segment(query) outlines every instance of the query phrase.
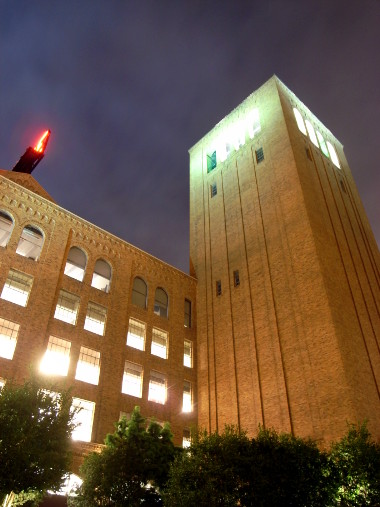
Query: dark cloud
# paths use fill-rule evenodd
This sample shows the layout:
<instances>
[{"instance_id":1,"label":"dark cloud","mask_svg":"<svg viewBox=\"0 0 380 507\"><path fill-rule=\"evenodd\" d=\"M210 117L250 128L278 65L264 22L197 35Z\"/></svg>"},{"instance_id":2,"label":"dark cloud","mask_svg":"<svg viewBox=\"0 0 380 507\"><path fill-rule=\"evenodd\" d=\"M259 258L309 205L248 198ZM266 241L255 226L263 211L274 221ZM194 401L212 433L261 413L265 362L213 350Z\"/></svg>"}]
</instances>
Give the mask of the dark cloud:
<instances>
[{"instance_id":1,"label":"dark cloud","mask_svg":"<svg viewBox=\"0 0 380 507\"><path fill-rule=\"evenodd\" d=\"M266 2L148 1L64 0L0 1L0 167L11 168L26 147L48 126L53 132L46 156L34 175L62 206L166 261L187 271L188 262L188 149L247 96L275 72L342 142L378 240L380 236L378 189L380 185L378 134L380 72L378 63L380 2L374 0L328 1L270 0Z\"/></svg>"}]
</instances>

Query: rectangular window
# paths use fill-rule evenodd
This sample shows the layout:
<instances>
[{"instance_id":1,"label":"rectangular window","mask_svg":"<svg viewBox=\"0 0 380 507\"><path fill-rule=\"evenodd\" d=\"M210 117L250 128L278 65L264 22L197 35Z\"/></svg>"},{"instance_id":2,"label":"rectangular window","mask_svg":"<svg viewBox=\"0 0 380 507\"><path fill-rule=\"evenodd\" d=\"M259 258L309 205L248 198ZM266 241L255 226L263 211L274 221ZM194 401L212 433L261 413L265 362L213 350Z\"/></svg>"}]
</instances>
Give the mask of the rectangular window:
<instances>
[{"instance_id":1,"label":"rectangular window","mask_svg":"<svg viewBox=\"0 0 380 507\"><path fill-rule=\"evenodd\" d=\"M217 281L216 282L216 294L217 296L221 296L222 292L222 290L221 281L219 280Z\"/></svg>"},{"instance_id":2,"label":"rectangular window","mask_svg":"<svg viewBox=\"0 0 380 507\"><path fill-rule=\"evenodd\" d=\"M184 366L191 368L192 366L192 342L187 340L184 340Z\"/></svg>"},{"instance_id":3,"label":"rectangular window","mask_svg":"<svg viewBox=\"0 0 380 507\"><path fill-rule=\"evenodd\" d=\"M145 323L136 320L132 318L129 319L129 324L127 338L127 345L131 347L135 348L139 350L145 350L145 330L146 328Z\"/></svg>"},{"instance_id":4,"label":"rectangular window","mask_svg":"<svg viewBox=\"0 0 380 507\"><path fill-rule=\"evenodd\" d=\"M71 342L59 338L54 336L50 336L46 351L40 365L40 371L45 374L52 375L67 376L69 366Z\"/></svg>"},{"instance_id":5,"label":"rectangular window","mask_svg":"<svg viewBox=\"0 0 380 507\"><path fill-rule=\"evenodd\" d=\"M141 398L142 396L143 372L142 366L125 360L124 372L123 376L122 389L122 393Z\"/></svg>"},{"instance_id":6,"label":"rectangular window","mask_svg":"<svg viewBox=\"0 0 380 507\"><path fill-rule=\"evenodd\" d=\"M190 328L191 326L191 303L189 300L185 299L184 310L184 326Z\"/></svg>"},{"instance_id":7,"label":"rectangular window","mask_svg":"<svg viewBox=\"0 0 380 507\"><path fill-rule=\"evenodd\" d=\"M13 359L15 348L17 343L17 339L19 328L19 324L0 318L0 357L8 359Z\"/></svg>"},{"instance_id":8,"label":"rectangular window","mask_svg":"<svg viewBox=\"0 0 380 507\"><path fill-rule=\"evenodd\" d=\"M1 298L24 307L26 307L32 286L33 282L33 277L29 275L20 272L10 268L9 273L2 291Z\"/></svg>"},{"instance_id":9,"label":"rectangular window","mask_svg":"<svg viewBox=\"0 0 380 507\"><path fill-rule=\"evenodd\" d=\"M191 382L187 381L184 381L183 392L183 406L182 411L185 412L191 412L192 410L192 387Z\"/></svg>"},{"instance_id":10,"label":"rectangular window","mask_svg":"<svg viewBox=\"0 0 380 507\"><path fill-rule=\"evenodd\" d=\"M78 409L73 419L74 423L78 424L72 433L72 439L87 442L91 442L92 428L95 409L95 403L90 401L77 398L73 398L72 403L72 409Z\"/></svg>"},{"instance_id":11,"label":"rectangular window","mask_svg":"<svg viewBox=\"0 0 380 507\"><path fill-rule=\"evenodd\" d=\"M240 271L236 270L233 272L234 284L235 288L236 287L240 285L240 281L239 272Z\"/></svg>"},{"instance_id":12,"label":"rectangular window","mask_svg":"<svg viewBox=\"0 0 380 507\"><path fill-rule=\"evenodd\" d=\"M216 183L212 183L210 186L210 188L211 198L212 198L217 195L217 185Z\"/></svg>"},{"instance_id":13,"label":"rectangular window","mask_svg":"<svg viewBox=\"0 0 380 507\"><path fill-rule=\"evenodd\" d=\"M191 443L191 434L189 429L184 429L183 432L183 437L182 446L183 448L187 448L190 447Z\"/></svg>"},{"instance_id":14,"label":"rectangular window","mask_svg":"<svg viewBox=\"0 0 380 507\"><path fill-rule=\"evenodd\" d=\"M81 381L96 385L98 385L99 381L100 367L100 352L92 349L81 346L79 360L78 360L75 378Z\"/></svg>"},{"instance_id":15,"label":"rectangular window","mask_svg":"<svg viewBox=\"0 0 380 507\"><path fill-rule=\"evenodd\" d=\"M212 170L216 168L217 164L216 153L216 151L213 152L207 155L207 173L211 172Z\"/></svg>"},{"instance_id":16,"label":"rectangular window","mask_svg":"<svg viewBox=\"0 0 380 507\"><path fill-rule=\"evenodd\" d=\"M167 332L160 330L156 328L153 328L152 333L151 354L155 355L162 358L167 359L168 343L168 336Z\"/></svg>"},{"instance_id":17,"label":"rectangular window","mask_svg":"<svg viewBox=\"0 0 380 507\"><path fill-rule=\"evenodd\" d=\"M263 149L261 146L259 149L255 150L256 160L258 164L264 160L264 156Z\"/></svg>"},{"instance_id":18,"label":"rectangular window","mask_svg":"<svg viewBox=\"0 0 380 507\"><path fill-rule=\"evenodd\" d=\"M74 326L76 323L79 307L80 298L77 296L62 289L61 288L59 295L55 312L54 318L61 320Z\"/></svg>"},{"instance_id":19,"label":"rectangular window","mask_svg":"<svg viewBox=\"0 0 380 507\"><path fill-rule=\"evenodd\" d=\"M148 400L151 401L162 404L165 404L166 400L166 379L165 375L155 371L151 371L150 374L149 389Z\"/></svg>"},{"instance_id":20,"label":"rectangular window","mask_svg":"<svg viewBox=\"0 0 380 507\"><path fill-rule=\"evenodd\" d=\"M85 320L84 329L85 329L96 334L103 336L105 331L105 325L106 321L107 309L104 307L95 303L90 302L89 301Z\"/></svg>"}]
</instances>

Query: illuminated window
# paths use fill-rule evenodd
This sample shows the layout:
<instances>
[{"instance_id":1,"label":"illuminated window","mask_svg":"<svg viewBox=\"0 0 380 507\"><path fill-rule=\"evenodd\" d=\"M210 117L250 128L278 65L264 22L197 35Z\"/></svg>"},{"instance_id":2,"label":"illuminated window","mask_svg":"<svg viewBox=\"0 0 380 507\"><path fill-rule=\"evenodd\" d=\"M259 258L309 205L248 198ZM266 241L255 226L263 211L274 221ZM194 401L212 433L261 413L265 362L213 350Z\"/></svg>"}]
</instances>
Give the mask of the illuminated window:
<instances>
[{"instance_id":1,"label":"illuminated window","mask_svg":"<svg viewBox=\"0 0 380 507\"><path fill-rule=\"evenodd\" d=\"M293 108L293 111L296 119L297 125L300 131L305 135L307 135L307 132L303 118L301 114L297 108Z\"/></svg>"},{"instance_id":2,"label":"illuminated window","mask_svg":"<svg viewBox=\"0 0 380 507\"><path fill-rule=\"evenodd\" d=\"M166 400L166 379L165 375L155 371L151 371L150 374L149 389L148 400L161 404L165 404Z\"/></svg>"},{"instance_id":3,"label":"illuminated window","mask_svg":"<svg viewBox=\"0 0 380 507\"><path fill-rule=\"evenodd\" d=\"M305 122L308 134L310 139L315 146L319 148L318 142L314 128L312 125L309 121L310 120L305 120Z\"/></svg>"},{"instance_id":4,"label":"illuminated window","mask_svg":"<svg viewBox=\"0 0 380 507\"><path fill-rule=\"evenodd\" d=\"M106 261L102 259L98 259L95 264L95 266L91 285L96 288L105 292L108 293L110 289L110 284L112 272L111 267Z\"/></svg>"},{"instance_id":5,"label":"illuminated window","mask_svg":"<svg viewBox=\"0 0 380 507\"><path fill-rule=\"evenodd\" d=\"M5 212L0 210L0 247L5 247L7 244L10 238L14 223L12 218L9 214Z\"/></svg>"},{"instance_id":6,"label":"illuminated window","mask_svg":"<svg viewBox=\"0 0 380 507\"><path fill-rule=\"evenodd\" d=\"M222 288L221 281L219 280L217 281L216 282L216 294L217 296L221 296L222 292Z\"/></svg>"},{"instance_id":7,"label":"illuminated window","mask_svg":"<svg viewBox=\"0 0 380 507\"><path fill-rule=\"evenodd\" d=\"M137 364L127 361L125 361L124 372L123 376L122 389L122 393L141 398L142 394L143 374L143 369L141 365Z\"/></svg>"},{"instance_id":8,"label":"illuminated window","mask_svg":"<svg viewBox=\"0 0 380 507\"><path fill-rule=\"evenodd\" d=\"M66 376L68 371L70 358L70 353L71 343L67 341L51 335L49 338L48 346L40 365L40 371L45 374L50 375Z\"/></svg>"},{"instance_id":9,"label":"illuminated window","mask_svg":"<svg viewBox=\"0 0 380 507\"><path fill-rule=\"evenodd\" d=\"M187 340L184 340L184 357L183 362L184 366L191 368L192 366L192 342Z\"/></svg>"},{"instance_id":10,"label":"illuminated window","mask_svg":"<svg viewBox=\"0 0 380 507\"><path fill-rule=\"evenodd\" d=\"M77 398L73 398L72 405L72 409L78 409L75 414L73 421L77 425L72 434L72 439L87 442L91 442L92 427L95 408L95 403L93 402Z\"/></svg>"},{"instance_id":11,"label":"illuminated window","mask_svg":"<svg viewBox=\"0 0 380 507\"><path fill-rule=\"evenodd\" d=\"M216 151L211 152L213 153L207 154L207 173L208 173L215 169L217 165Z\"/></svg>"},{"instance_id":12,"label":"illuminated window","mask_svg":"<svg viewBox=\"0 0 380 507\"><path fill-rule=\"evenodd\" d=\"M157 288L155 294L154 313L164 318L168 318L168 297L165 291L161 288Z\"/></svg>"},{"instance_id":13,"label":"illuminated window","mask_svg":"<svg viewBox=\"0 0 380 507\"><path fill-rule=\"evenodd\" d=\"M256 160L258 164L264 160L264 157L263 148L261 147L256 150L255 149Z\"/></svg>"},{"instance_id":14,"label":"illuminated window","mask_svg":"<svg viewBox=\"0 0 380 507\"><path fill-rule=\"evenodd\" d=\"M182 411L185 412L191 412L192 410L192 389L191 382L188 381L184 381L183 392L183 406Z\"/></svg>"},{"instance_id":15,"label":"illuminated window","mask_svg":"<svg viewBox=\"0 0 380 507\"><path fill-rule=\"evenodd\" d=\"M79 307L80 298L77 296L62 289L61 288L59 295L55 312L54 318L61 320L74 326L76 323Z\"/></svg>"},{"instance_id":16,"label":"illuminated window","mask_svg":"<svg viewBox=\"0 0 380 507\"><path fill-rule=\"evenodd\" d=\"M189 300L185 299L184 308L184 326L190 328L191 326L191 303Z\"/></svg>"},{"instance_id":17,"label":"illuminated window","mask_svg":"<svg viewBox=\"0 0 380 507\"><path fill-rule=\"evenodd\" d=\"M100 368L100 352L92 349L81 346L79 360L78 360L75 378L77 379L91 384L98 385L99 380Z\"/></svg>"},{"instance_id":18,"label":"illuminated window","mask_svg":"<svg viewBox=\"0 0 380 507\"><path fill-rule=\"evenodd\" d=\"M247 118L247 124L248 132L250 139L253 139L255 135L259 132L260 132L261 128L258 109L253 109L250 113Z\"/></svg>"},{"instance_id":19,"label":"illuminated window","mask_svg":"<svg viewBox=\"0 0 380 507\"><path fill-rule=\"evenodd\" d=\"M182 447L185 448L189 448L191 444L191 434L189 429L184 429L183 432L183 436Z\"/></svg>"},{"instance_id":20,"label":"illuminated window","mask_svg":"<svg viewBox=\"0 0 380 507\"><path fill-rule=\"evenodd\" d=\"M41 252L43 244L43 234L38 228L28 225L23 229L17 248L16 253L22 256L27 257L33 260L37 260Z\"/></svg>"},{"instance_id":21,"label":"illuminated window","mask_svg":"<svg viewBox=\"0 0 380 507\"><path fill-rule=\"evenodd\" d=\"M340 168L340 165L338 157L334 147L332 146L330 142L327 141L327 145L330 156L333 163L336 167Z\"/></svg>"},{"instance_id":22,"label":"illuminated window","mask_svg":"<svg viewBox=\"0 0 380 507\"><path fill-rule=\"evenodd\" d=\"M83 250L75 246L70 248L67 259L65 267L64 274L77 280L82 282L84 275L85 271L87 262L87 257Z\"/></svg>"},{"instance_id":23,"label":"illuminated window","mask_svg":"<svg viewBox=\"0 0 380 507\"><path fill-rule=\"evenodd\" d=\"M27 306L28 300L33 282L33 277L17 271L12 269L10 269L9 273L2 291L1 298L24 307Z\"/></svg>"},{"instance_id":24,"label":"illuminated window","mask_svg":"<svg viewBox=\"0 0 380 507\"><path fill-rule=\"evenodd\" d=\"M132 295L132 303L137 306L141 308L146 309L147 297L147 285L144 280L138 277L135 277L133 284Z\"/></svg>"},{"instance_id":25,"label":"illuminated window","mask_svg":"<svg viewBox=\"0 0 380 507\"><path fill-rule=\"evenodd\" d=\"M102 336L104 335L106 319L107 309L102 306L89 301L85 320L84 329L89 331Z\"/></svg>"},{"instance_id":26,"label":"illuminated window","mask_svg":"<svg viewBox=\"0 0 380 507\"><path fill-rule=\"evenodd\" d=\"M167 343L168 337L167 333L156 328L153 328L152 333L151 354L158 356L165 359L167 358L167 348L168 350Z\"/></svg>"},{"instance_id":27,"label":"illuminated window","mask_svg":"<svg viewBox=\"0 0 380 507\"><path fill-rule=\"evenodd\" d=\"M1 390L4 386L6 381L4 380L6 379L0 378L0 392Z\"/></svg>"},{"instance_id":28,"label":"illuminated window","mask_svg":"<svg viewBox=\"0 0 380 507\"><path fill-rule=\"evenodd\" d=\"M127 338L127 345L140 350L144 350L145 346L145 330L146 328L145 323L136 320L132 318L129 319L129 324Z\"/></svg>"},{"instance_id":29,"label":"illuminated window","mask_svg":"<svg viewBox=\"0 0 380 507\"><path fill-rule=\"evenodd\" d=\"M319 131L316 131L316 133L319 143L321 150L326 157L329 157L329 154L326 143L322 135Z\"/></svg>"},{"instance_id":30,"label":"illuminated window","mask_svg":"<svg viewBox=\"0 0 380 507\"><path fill-rule=\"evenodd\" d=\"M216 183L212 183L210 186L210 188L211 198L212 198L217 195L217 185Z\"/></svg>"},{"instance_id":31,"label":"illuminated window","mask_svg":"<svg viewBox=\"0 0 380 507\"><path fill-rule=\"evenodd\" d=\"M19 324L0 318L0 357L8 359L13 359L15 348L17 343L17 339L19 328Z\"/></svg>"}]
</instances>

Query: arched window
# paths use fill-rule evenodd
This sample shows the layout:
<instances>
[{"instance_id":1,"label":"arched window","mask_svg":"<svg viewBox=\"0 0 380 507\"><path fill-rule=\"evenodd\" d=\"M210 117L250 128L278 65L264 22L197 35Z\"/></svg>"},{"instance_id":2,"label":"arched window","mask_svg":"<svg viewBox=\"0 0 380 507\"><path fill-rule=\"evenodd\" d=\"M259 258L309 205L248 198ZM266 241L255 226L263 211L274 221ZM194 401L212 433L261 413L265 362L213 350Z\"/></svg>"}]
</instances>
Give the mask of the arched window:
<instances>
[{"instance_id":1,"label":"arched window","mask_svg":"<svg viewBox=\"0 0 380 507\"><path fill-rule=\"evenodd\" d=\"M20 255L27 257L34 260L38 260L42 249L43 243L43 233L37 228L28 224L23 230L20 238L16 252Z\"/></svg>"},{"instance_id":2,"label":"arched window","mask_svg":"<svg viewBox=\"0 0 380 507\"><path fill-rule=\"evenodd\" d=\"M307 132L303 118L301 114L298 109L294 107L293 110L299 130L305 135L307 135Z\"/></svg>"},{"instance_id":3,"label":"arched window","mask_svg":"<svg viewBox=\"0 0 380 507\"><path fill-rule=\"evenodd\" d=\"M155 298L154 309L154 313L162 317L167 318L168 316L168 297L166 293L163 289L159 287L159 288L156 289Z\"/></svg>"},{"instance_id":4,"label":"arched window","mask_svg":"<svg viewBox=\"0 0 380 507\"><path fill-rule=\"evenodd\" d=\"M144 280L139 277L135 277L133 284L132 295L132 302L133 304L142 308L146 309L147 295L147 285Z\"/></svg>"},{"instance_id":5,"label":"arched window","mask_svg":"<svg viewBox=\"0 0 380 507\"><path fill-rule=\"evenodd\" d=\"M91 285L96 288L105 292L108 293L110 289L110 285L112 270L110 265L106 261L102 259L98 259L95 264L95 266Z\"/></svg>"},{"instance_id":6,"label":"arched window","mask_svg":"<svg viewBox=\"0 0 380 507\"><path fill-rule=\"evenodd\" d=\"M0 246L4 248L7 244L11 235L14 223L12 218L8 213L1 210L0 211Z\"/></svg>"},{"instance_id":7,"label":"arched window","mask_svg":"<svg viewBox=\"0 0 380 507\"><path fill-rule=\"evenodd\" d=\"M75 246L70 248L65 267L64 274L65 274L77 280L82 281L84 276L85 271L87 262L87 257L83 250Z\"/></svg>"}]
</instances>

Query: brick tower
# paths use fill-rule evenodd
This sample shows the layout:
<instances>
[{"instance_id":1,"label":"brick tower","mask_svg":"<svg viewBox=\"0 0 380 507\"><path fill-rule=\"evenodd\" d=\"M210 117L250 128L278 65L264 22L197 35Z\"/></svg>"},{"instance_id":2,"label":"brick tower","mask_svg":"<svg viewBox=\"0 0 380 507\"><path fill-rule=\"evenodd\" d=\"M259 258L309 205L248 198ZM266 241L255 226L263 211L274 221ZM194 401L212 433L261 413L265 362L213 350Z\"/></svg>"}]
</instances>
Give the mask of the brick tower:
<instances>
[{"instance_id":1,"label":"brick tower","mask_svg":"<svg viewBox=\"0 0 380 507\"><path fill-rule=\"evenodd\" d=\"M380 329L379 252L344 154L342 145L279 79L273 76L217 125L190 150L190 252L191 272L198 280L197 297L198 369L198 411L199 425L210 430L223 430L225 424L234 424L254 435L259 424L326 442L339 437L347 431L347 423L369 419L369 428L375 438L380 438L380 405L379 400L380 366L379 345Z\"/></svg>"}]
</instances>

